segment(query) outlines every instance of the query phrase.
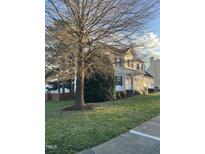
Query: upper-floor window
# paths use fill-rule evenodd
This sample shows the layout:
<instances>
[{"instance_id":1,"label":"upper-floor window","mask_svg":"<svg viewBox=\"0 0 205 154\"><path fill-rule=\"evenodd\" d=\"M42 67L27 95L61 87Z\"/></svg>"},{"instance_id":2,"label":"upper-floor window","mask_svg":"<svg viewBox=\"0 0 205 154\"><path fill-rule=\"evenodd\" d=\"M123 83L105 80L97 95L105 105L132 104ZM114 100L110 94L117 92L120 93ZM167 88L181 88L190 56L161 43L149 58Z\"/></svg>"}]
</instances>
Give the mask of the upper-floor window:
<instances>
[{"instance_id":1,"label":"upper-floor window","mask_svg":"<svg viewBox=\"0 0 205 154\"><path fill-rule=\"evenodd\" d=\"M116 65L118 66L122 66L122 58L120 57L116 57Z\"/></svg>"},{"instance_id":2,"label":"upper-floor window","mask_svg":"<svg viewBox=\"0 0 205 154\"><path fill-rule=\"evenodd\" d=\"M141 71L144 71L144 64L141 64Z\"/></svg>"},{"instance_id":3,"label":"upper-floor window","mask_svg":"<svg viewBox=\"0 0 205 154\"><path fill-rule=\"evenodd\" d=\"M116 85L121 85L122 87L122 76L116 76Z\"/></svg>"},{"instance_id":4,"label":"upper-floor window","mask_svg":"<svg viewBox=\"0 0 205 154\"><path fill-rule=\"evenodd\" d=\"M127 61L127 66L130 67L130 60Z\"/></svg>"},{"instance_id":5,"label":"upper-floor window","mask_svg":"<svg viewBox=\"0 0 205 154\"><path fill-rule=\"evenodd\" d=\"M127 66L130 67L132 67L133 69L134 65L134 62L132 60L128 60L127 62Z\"/></svg>"},{"instance_id":6,"label":"upper-floor window","mask_svg":"<svg viewBox=\"0 0 205 154\"><path fill-rule=\"evenodd\" d=\"M140 70L140 64L137 64L137 70Z\"/></svg>"},{"instance_id":7,"label":"upper-floor window","mask_svg":"<svg viewBox=\"0 0 205 154\"><path fill-rule=\"evenodd\" d=\"M131 67L134 68L134 63L135 62L131 61Z\"/></svg>"}]
</instances>

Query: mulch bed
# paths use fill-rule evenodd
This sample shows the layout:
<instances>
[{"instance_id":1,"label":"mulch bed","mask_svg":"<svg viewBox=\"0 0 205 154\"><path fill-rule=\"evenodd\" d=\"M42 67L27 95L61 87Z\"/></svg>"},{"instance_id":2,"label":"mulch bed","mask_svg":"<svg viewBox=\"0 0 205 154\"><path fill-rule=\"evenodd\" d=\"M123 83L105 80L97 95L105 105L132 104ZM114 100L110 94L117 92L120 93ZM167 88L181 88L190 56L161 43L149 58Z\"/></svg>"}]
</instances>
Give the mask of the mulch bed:
<instances>
[{"instance_id":1,"label":"mulch bed","mask_svg":"<svg viewBox=\"0 0 205 154\"><path fill-rule=\"evenodd\" d=\"M78 106L74 105L65 107L60 110L64 111L68 111L81 110L87 110L94 109L92 108L99 106L97 105L91 104L87 104L84 106Z\"/></svg>"}]
</instances>

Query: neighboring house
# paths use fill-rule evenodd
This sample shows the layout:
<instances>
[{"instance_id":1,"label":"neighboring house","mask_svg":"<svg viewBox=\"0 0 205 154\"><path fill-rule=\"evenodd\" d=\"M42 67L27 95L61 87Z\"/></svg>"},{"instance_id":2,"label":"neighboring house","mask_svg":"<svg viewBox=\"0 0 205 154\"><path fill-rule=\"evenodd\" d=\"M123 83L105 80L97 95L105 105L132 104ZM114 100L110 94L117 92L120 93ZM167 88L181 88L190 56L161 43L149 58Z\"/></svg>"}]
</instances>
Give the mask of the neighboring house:
<instances>
[{"instance_id":1,"label":"neighboring house","mask_svg":"<svg viewBox=\"0 0 205 154\"><path fill-rule=\"evenodd\" d=\"M160 59L154 59L154 57L151 57L150 60L150 65L147 70L147 72L153 76L154 78L154 85L155 89L160 90Z\"/></svg>"}]
</instances>

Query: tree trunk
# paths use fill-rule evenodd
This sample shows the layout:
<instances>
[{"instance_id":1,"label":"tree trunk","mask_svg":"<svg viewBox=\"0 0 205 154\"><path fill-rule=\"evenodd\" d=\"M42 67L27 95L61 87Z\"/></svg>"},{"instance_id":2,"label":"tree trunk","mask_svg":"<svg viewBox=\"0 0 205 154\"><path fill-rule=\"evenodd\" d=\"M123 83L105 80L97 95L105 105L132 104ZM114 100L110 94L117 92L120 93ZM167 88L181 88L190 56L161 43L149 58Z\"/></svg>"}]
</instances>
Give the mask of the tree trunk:
<instances>
[{"instance_id":1,"label":"tree trunk","mask_svg":"<svg viewBox=\"0 0 205 154\"><path fill-rule=\"evenodd\" d=\"M77 64L78 64L77 68L77 72L76 89L76 96L75 105L79 107L81 109L86 106L84 100L84 75L85 77L84 67L83 56L84 58L83 45L83 39L82 35L79 36L78 45L78 57Z\"/></svg>"},{"instance_id":2,"label":"tree trunk","mask_svg":"<svg viewBox=\"0 0 205 154\"><path fill-rule=\"evenodd\" d=\"M82 107L86 106L84 100L84 70L81 70L78 75L77 77L76 90L76 94L75 105L81 107Z\"/></svg>"}]
</instances>

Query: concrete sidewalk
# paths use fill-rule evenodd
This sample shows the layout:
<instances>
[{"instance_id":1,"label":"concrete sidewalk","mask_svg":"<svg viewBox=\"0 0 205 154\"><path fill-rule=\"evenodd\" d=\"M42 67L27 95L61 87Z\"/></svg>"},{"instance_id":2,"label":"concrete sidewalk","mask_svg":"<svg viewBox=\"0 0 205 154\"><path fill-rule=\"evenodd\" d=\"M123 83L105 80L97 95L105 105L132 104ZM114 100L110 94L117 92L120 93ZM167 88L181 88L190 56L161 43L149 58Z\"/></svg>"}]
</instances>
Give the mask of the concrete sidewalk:
<instances>
[{"instance_id":1,"label":"concrete sidewalk","mask_svg":"<svg viewBox=\"0 0 205 154\"><path fill-rule=\"evenodd\" d=\"M159 154L160 152L160 116L158 116L140 125L126 133L119 136L109 141L97 146L90 149L84 150L78 153L79 154Z\"/></svg>"}]
</instances>

